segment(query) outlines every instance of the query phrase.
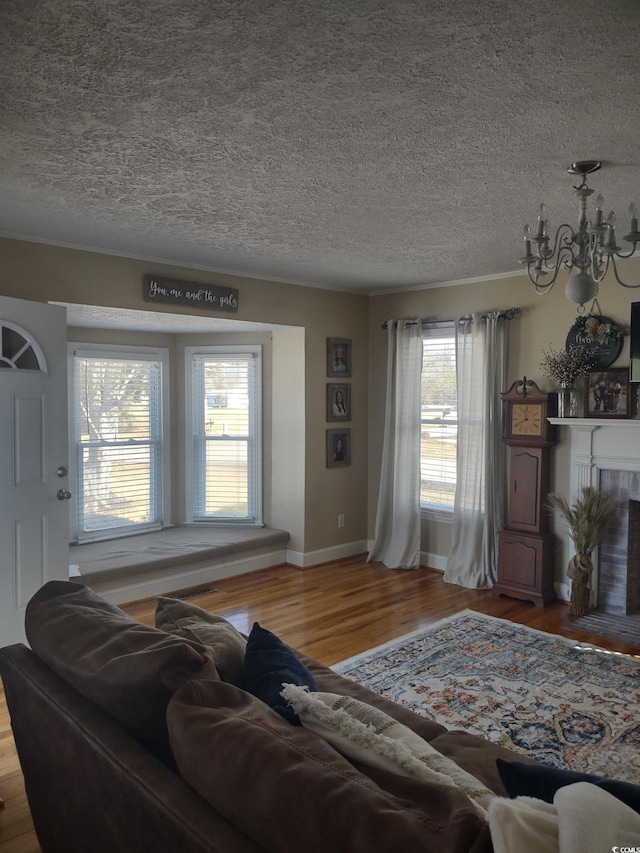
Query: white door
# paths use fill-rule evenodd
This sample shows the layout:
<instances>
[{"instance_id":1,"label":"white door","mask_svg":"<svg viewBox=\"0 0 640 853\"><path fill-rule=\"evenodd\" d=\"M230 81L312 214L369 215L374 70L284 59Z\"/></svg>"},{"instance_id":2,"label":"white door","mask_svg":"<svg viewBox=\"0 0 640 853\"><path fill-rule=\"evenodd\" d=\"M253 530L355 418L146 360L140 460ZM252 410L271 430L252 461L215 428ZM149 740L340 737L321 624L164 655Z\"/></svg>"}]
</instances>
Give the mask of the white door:
<instances>
[{"instance_id":1,"label":"white door","mask_svg":"<svg viewBox=\"0 0 640 853\"><path fill-rule=\"evenodd\" d=\"M68 467L67 420L66 310L61 307L0 296L0 645L24 641L24 609L32 595L46 582L53 579L68 580Z\"/></svg>"}]
</instances>

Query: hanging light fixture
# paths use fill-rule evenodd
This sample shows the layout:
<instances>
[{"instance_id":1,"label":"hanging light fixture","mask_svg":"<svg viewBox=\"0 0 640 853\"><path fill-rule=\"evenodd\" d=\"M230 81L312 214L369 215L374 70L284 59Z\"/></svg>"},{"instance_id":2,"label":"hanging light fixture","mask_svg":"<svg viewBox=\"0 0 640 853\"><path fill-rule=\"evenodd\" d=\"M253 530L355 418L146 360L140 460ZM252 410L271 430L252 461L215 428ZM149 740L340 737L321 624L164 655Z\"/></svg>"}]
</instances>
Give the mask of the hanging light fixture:
<instances>
[{"instance_id":1,"label":"hanging light fixture","mask_svg":"<svg viewBox=\"0 0 640 853\"><path fill-rule=\"evenodd\" d=\"M577 231L567 224L562 224L557 228L552 248L550 247L549 226L544 204L540 205L535 235L528 224L524 226L524 253L519 262L527 266L528 276L538 294L544 294L552 288L561 268L574 273L567 281L565 291L567 298L584 309L584 304L597 296L599 282L603 280L611 266L618 284L628 288L640 287L640 284L628 284L622 281L618 273L616 259L627 258L634 254L640 236L636 203L632 203L628 208L631 221L630 233L622 238L631 245L631 249L625 254L616 243L615 224L615 213L612 208L605 221L603 214L604 199L601 193L595 198L595 216L592 222L587 217L587 200L594 192L586 183L587 176L599 170L602 165L601 161L579 161L572 164L567 170L569 174L581 176L581 185L574 187L579 203L579 218ZM551 280L543 280L552 272Z\"/></svg>"}]
</instances>

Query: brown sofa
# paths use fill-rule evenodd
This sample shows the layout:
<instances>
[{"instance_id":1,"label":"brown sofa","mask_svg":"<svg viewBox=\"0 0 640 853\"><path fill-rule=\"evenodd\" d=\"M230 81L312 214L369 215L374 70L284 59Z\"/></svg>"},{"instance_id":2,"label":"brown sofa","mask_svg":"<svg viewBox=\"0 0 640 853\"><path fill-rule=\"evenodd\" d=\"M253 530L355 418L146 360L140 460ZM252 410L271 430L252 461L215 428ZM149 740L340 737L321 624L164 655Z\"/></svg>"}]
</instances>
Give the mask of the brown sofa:
<instances>
[{"instance_id":1,"label":"brown sofa","mask_svg":"<svg viewBox=\"0 0 640 853\"><path fill-rule=\"evenodd\" d=\"M461 791L350 762L325 741L303 727L293 726L245 690L220 680L204 647L141 625L78 584L46 585L27 610L27 636L36 652L20 644L0 649L0 669L36 832L44 853L124 853L214 851L229 853L259 851L395 851L410 846L435 853L483 853L492 849L488 829ZM415 732L498 794L505 794L496 769L496 757L515 758L508 750L463 732L450 732L303 657L320 691L348 695L381 709Z\"/></svg>"}]
</instances>

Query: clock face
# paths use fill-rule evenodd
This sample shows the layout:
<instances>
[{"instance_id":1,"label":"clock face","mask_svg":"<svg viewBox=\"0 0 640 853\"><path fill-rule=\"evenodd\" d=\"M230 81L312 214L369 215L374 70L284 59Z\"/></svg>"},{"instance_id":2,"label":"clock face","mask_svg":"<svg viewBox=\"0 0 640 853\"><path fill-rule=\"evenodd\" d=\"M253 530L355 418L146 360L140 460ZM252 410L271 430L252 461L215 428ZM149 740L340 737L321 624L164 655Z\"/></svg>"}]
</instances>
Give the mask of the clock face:
<instances>
[{"instance_id":1,"label":"clock face","mask_svg":"<svg viewBox=\"0 0 640 853\"><path fill-rule=\"evenodd\" d=\"M513 403L511 413L511 433L515 436L541 436L543 431L542 410L541 406L529 403Z\"/></svg>"}]
</instances>

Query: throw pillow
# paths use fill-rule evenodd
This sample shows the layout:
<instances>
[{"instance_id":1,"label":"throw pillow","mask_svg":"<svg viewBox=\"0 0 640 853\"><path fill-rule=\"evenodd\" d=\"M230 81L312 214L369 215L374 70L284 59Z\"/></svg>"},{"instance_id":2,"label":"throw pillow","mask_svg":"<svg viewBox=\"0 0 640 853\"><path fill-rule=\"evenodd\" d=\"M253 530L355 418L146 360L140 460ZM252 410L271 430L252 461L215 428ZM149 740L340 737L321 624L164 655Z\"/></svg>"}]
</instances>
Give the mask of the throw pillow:
<instances>
[{"instance_id":1,"label":"throw pillow","mask_svg":"<svg viewBox=\"0 0 640 853\"><path fill-rule=\"evenodd\" d=\"M535 763L528 763L498 759L496 763L501 780L508 794L512 798L519 796L530 796L550 803L554 802L554 796L560 788L578 782L589 782L606 791L640 814L640 786L630 783Z\"/></svg>"},{"instance_id":2,"label":"throw pillow","mask_svg":"<svg viewBox=\"0 0 640 853\"><path fill-rule=\"evenodd\" d=\"M285 683L291 683L315 690L316 686L312 675L293 650L275 635L255 622L248 638L245 657L244 684L245 689L264 702L293 725L300 725L296 712L281 698L281 692Z\"/></svg>"},{"instance_id":3,"label":"throw pillow","mask_svg":"<svg viewBox=\"0 0 640 853\"><path fill-rule=\"evenodd\" d=\"M487 850L478 840L488 829L461 793L452 788L431 784L377 770L375 782L360 772L325 741L303 727L293 727L251 694L222 682L191 681L172 697L167 716L172 748L181 775L205 801L263 849L285 853L346 853L353 850L392 853L399 851L448 851Z\"/></svg>"},{"instance_id":4,"label":"throw pillow","mask_svg":"<svg viewBox=\"0 0 640 853\"><path fill-rule=\"evenodd\" d=\"M243 687L244 662L247 640L229 621L220 616L212 614L196 605L181 600L158 596L155 614L155 627L169 633L197 641L210 650L221 680Z\"/></svg>"},{"instance_id":5,"label":"throw pillow","mask_svg":"<svg viewBox=\"0 0 640 853\"><path fill-rule=\"evenodd\" d=\"M71 582L51 581L41 588L27 605L25 620L26 635L35 654L76 690L116 719L151 751L166 762L172 763L166 725L166 711L169 700L176 689L190 678L218 678L214 663L206 649L193 641L179 638L135 621L126 613L83 585Z\"/></svg>"},{"instance_id":6,"label":"throw pillow","mask_svg":"<svg viewBox=\"0 0 640 853\"><path fill-rule=\"evenodd\" d=\"M458 788L468 796L481 816L485 817L487 807L495 795L479 781L432 747L429 743L381 710L351 697L328 693L310 693L300 687L286 684L281 695L295 710L304 726L326 740L351 759L366 765L377 767L421 780Z\"/></svg>"}]
</instances>

